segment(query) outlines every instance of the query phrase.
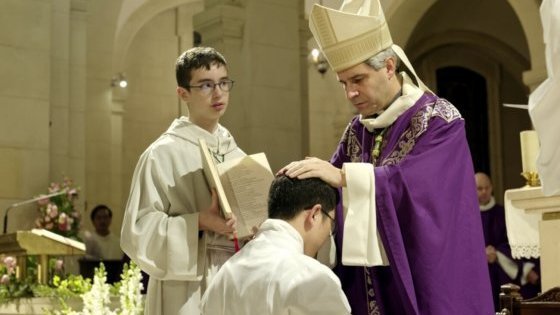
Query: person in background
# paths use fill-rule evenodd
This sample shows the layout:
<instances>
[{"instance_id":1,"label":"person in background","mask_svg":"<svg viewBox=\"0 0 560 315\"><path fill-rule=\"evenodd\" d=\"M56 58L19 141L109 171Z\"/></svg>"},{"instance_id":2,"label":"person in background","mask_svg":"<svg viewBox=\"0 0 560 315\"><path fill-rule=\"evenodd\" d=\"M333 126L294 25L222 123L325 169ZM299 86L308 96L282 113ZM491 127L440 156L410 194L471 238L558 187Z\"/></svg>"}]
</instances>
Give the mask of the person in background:
<instances>
[{"instance_id":1,"label":"person in background","mask_svg":"<svg viewBox=\"0 0 560 315\"><path fill-rule=\"evenodd\" d=\"M499 302L500 285L510 283L514 283L521 286L520 292L524 298L530 298L536 296L540 289L539 263L538 259L526 260L516 260L512 257L507 235L504 207L496 203L493 193L493 188L491 180L489 176L482 172L475 173L475 179L482 222L488 266L492 288L492 294L496 311L500 309Z\"/></svg>"},{"instance_id":2,"label":"person in background","mask_svg":"<svg viewBox=\"0 0 560 315\"><path fill-rule=\"evenodd\" d=\"M225 221L219 210L217 194L209 190L203 173L199 139L205 140L216 163L244 156L244 152L239 148L230 132L218 122L229 106L229 96L234 82L228 75L227 62L222 54L210 47L195 47L186 51L177 58L175 71L177 82L176 92L188 109L188 117L183 116L174 120L168 130L149 146L140 157L134 173L121 231L121 245L124 251L149 277L145 308L146 314L155 315L200 314L200 299L208 283L225 261L235 253L234 243L228 238L235 232L235 217Z\"/></svg>"},{"instance_id":3,"label":"person in background","mask_svg":"<svg viewBox=\"0 0 560 315\"><path fill-rule=\"evenodd\" d=\"M90 217L95 230L93 233L87 232L84 237L84 242L86 246L86 259L95 260L122 260L124 254L120 246L120 239L118 235L111 233L110 228L112 221L112 211L107 205L98 205L92 209Z\"/></svg>"},{"instance_id":4,"label":"person in background","mask_svg":"<svg viewBox=\"0 0 560 315\"><path fill-rule=\"evenodd\" d=\"M268 202L269 218L260 227L255 237L238 253L226 262L217 274L202 298L202 315L260 315L301 314L341 315L350 314L350 308L339 281L332 271L314 258L322 244L328 239L334 227L334 216L339 192L318 178L299 180L279 175L271 184Z\"/></svg>"}]
</instances>

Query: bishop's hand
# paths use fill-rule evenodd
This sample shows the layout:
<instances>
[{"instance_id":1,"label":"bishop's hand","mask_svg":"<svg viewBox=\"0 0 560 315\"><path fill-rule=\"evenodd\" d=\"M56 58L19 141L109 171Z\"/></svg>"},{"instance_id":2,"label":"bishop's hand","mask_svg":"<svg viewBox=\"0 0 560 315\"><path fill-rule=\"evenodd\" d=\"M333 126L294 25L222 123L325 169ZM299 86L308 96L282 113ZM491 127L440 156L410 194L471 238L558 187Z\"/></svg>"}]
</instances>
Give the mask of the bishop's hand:
<instances>
[{"instance_id":1,"label":"bishop's hand","mask_svg":"<svg viewBox=\"0 0 560 315\"><path fill-rule=\"evenodd\" d=\"M328 162L314 157L306 157L305 160L295 161L285 166L276 173L276 175L285 175L292 178L304 179L316 177L321 179L333 187L337 188L345 186L345 178L343 172Z\"/></svg>"}]
</instances>

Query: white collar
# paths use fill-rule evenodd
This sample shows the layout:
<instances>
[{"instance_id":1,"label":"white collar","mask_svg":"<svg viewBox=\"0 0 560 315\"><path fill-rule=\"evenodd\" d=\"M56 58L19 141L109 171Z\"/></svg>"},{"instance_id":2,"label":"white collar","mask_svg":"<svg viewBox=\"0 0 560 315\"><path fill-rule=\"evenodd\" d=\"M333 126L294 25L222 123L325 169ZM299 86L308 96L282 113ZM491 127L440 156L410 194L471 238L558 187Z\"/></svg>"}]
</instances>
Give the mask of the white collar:
<instances>
[{"instance_id":1,"label":"white collar","mask_svg":"<svg viewBox=\"0 0 560 315\"><path fill-rule=\"evenodd\" d=\"M487 211L494 207L496 203L495 200L496 199L492 196L489 202L485 205L479 205L481 213L482 212Z\"/></svg>"},{"instance_id":2,"label":"white collar","mask_svg":"<svg viewBox=\"0 0 560 315\"><path fill-rule=\"evenodd\" d=\"M164 135L172 135L181 138L198 146L198 139L205 139L210 150L215 153L221 155L225 155L238 148L237 145L233 137L226 128L219 124L214 132L211 133L195 124L191 122L189 118L182 115L180 118L175 119Z\"/></svg>"},{"instance_id":3,"label":"white collar","mask_svg":"<svg viewBox=\"0 0 560 315\"><path fill-rule=\"evenodd\" d=\"M395 100L386 110L382 111L380 115L375 118L363 118L360 114L360 122L371 132L375 129L380 128L384 128L391 125L398 117L417 102L423 94L424 92L414 84L410 78L404 71L399 74L403 77L402 95Z\"/></svg>"},{"instance_id":4,"label":"white collar","mask_svg":"<svg viewBox=\"0 0 560 315\"><path fill-rule=\"evenodd\" d=\"M294 249L298 252L304 254L304 242L302 237L298 231L289 223L283 220L279 219L267 219L260 225L258 233L255 238L258 238L260 233L261 234L266 237L267 234L274 234L275 238L279 238L283 240L278 245L284 248L290 248Z\"/></svg>"}]
</instances>

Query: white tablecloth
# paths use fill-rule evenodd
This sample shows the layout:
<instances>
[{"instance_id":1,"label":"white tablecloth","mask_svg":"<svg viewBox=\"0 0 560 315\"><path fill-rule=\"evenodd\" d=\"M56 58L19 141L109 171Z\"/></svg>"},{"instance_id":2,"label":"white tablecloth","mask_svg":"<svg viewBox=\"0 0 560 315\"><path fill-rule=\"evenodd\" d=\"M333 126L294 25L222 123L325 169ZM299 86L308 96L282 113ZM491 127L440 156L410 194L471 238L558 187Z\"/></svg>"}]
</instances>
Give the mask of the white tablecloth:
<instances>
[{"instance_id":1,"label":"white tablecloth","mask_svg":"<svg viewBox=\"0 0 560 315\"><path fill-rule=\"evenodd\" d=\"M526 188L521 188L519 189L513 189L505 191L504 200L507 233L513 258L536 258L540 257L539 223L542 217L542 213L528 213L523 209L515 208L512 204L510 195Z\"/></svg>"}]
</instances>

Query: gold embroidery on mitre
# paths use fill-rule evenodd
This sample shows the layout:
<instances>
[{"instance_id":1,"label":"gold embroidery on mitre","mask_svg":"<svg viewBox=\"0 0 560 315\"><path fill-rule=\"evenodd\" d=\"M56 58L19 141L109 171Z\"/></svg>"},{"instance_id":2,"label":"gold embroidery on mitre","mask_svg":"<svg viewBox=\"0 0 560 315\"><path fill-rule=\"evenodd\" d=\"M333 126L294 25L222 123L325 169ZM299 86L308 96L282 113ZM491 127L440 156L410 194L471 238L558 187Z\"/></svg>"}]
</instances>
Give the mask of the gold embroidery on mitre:
<instances>
[{"instance_id":1,"label":"gold embroidery on mitre","mask_svg":"<svg viewBox=\"0 0 560 315\"><path fill-rule=\"evenodd\" d=\"M339 71L347 69L355 65L365 61L381 51L392 46L393 42L386 22L384 22L375 29L371 31L343 41L338 42L335 46L329 46L325 45L323 49L324 54L334 71Z\"/></svg>"}]
</instances>

